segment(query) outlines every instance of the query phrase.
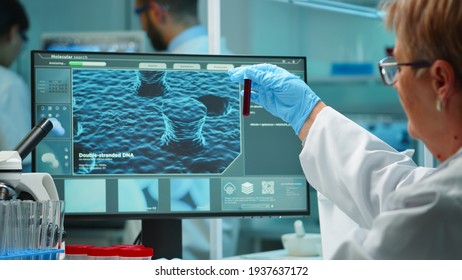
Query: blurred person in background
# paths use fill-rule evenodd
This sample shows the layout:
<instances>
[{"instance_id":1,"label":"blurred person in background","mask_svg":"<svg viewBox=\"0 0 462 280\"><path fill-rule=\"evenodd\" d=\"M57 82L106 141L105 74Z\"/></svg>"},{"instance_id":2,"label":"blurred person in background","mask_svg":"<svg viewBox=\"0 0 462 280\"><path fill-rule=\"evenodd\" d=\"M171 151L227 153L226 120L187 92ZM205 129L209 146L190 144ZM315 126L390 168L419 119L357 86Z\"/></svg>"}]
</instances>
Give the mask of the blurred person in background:
<instances>
[{"instance_id":1,"label":"blurred person in background","mask_svg":"<svg viewBox=\"0 0 462 280\"><path fill-rule=\"evenodd\" d=\"M0 151L13 150L31 128L31 95L30 90L23 78L13 71L10 68L20 53L23 46L27 41L26 33L29 27L28 15L20 2L15 0L2 0L0 3ZM30 171L30 156L23 161L23 171Z\"/></svg>"},{"instance_id":2,"label":"blurred person in background","mask_svg":"<svg viewBox=\"0 0 462 280\"><path fill-rule=\"evenodd\" d=\"M145 31L154 49L159 52L191 54L208 54L208 38L207 29L204 25L200 24L198 16L198 0L136 0L135 12L139 15L142 27ZM220 54L230 54L231 52L226 46L224 38L222 38Z\"/></svg>"}]
</instances>

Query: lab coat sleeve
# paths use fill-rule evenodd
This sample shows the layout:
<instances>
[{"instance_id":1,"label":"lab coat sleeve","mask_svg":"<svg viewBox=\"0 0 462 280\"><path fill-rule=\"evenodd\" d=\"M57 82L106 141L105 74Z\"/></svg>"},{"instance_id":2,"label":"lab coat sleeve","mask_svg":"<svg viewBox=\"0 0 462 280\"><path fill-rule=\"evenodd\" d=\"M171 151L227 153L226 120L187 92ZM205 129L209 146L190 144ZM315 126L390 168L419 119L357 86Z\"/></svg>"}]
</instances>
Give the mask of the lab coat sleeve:
<instances>
[{"instance_id":1,"label":"lab coat sleeve","mask_svg":"<svg viewBox=\"0 0 462 280\"><path fill-rule=\"evenodd\" d=\"M384 202L388 195L396 189L402 186L418 180L431 170L424 168L418 168L411 158L407 154L398 152L378 138L328 106L318 115L306 139L300 158L302 167L309 183L351 219L361 228L370 228L373 220L383 209Z\"/></svg>"},{"instance_id":2,"label":"lab coat sleeve","mask_svg":"<svg viewBox=\"0 0 462 280\"><path fill-rule=\"evenodd\" d=\"M349 217L325 197L318 192L318 209L320 225L320 231L322 235L322 256L326 259L332 259L337 249L349 233L359 228L359 226Z\"/></svg>"},{"instance_id":3,"label":"lab coat sleeve","mask_svg":"<svg viewBox=\"0 0 462 280\"><path fill-rule=\"evenodd\" d=\"M438 170L425 178L413 184L404 186L390 195L385 204L385 210L377 216L372 225L371 229L357 229L339 246L332 258L337 259L456 259L462 259L462 240L460 236L462 229L462 188L461 190L462 175L460 171L462 166L462 158L459 154L457 159L452 159L450 164L440 166Z\"/></svg>"}]
</instances>

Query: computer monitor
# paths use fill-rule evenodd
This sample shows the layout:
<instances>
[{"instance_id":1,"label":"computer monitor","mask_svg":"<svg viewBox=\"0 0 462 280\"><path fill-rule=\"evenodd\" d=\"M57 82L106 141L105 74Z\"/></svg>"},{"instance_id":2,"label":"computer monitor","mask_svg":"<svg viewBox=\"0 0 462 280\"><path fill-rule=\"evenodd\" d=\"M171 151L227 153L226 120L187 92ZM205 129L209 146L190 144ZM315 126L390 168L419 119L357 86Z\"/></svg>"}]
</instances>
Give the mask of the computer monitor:
<instances>
[{"instance_id":1,"label":"computer monitor","mask_svg":"<svg viewBox=\"0 0 462 280\"><path fill-rule=\"evenodd\" d=\"M241 111L241 85L230 81L227 71L233 67L262 63L276 64L306 80L306 59L302 57L249 56L227 55L192 55L33 51L31 59L33 123L43 118L52 118L56 128L38 144L32 155L32 171L50 173L54 179L60 198L65 201L66 219L143 219L143 233L146 223L153 221L163 224L163 228L172 228L165 221L177 224L183 218L205 217L308 216L310 212L309 197L309 186L302 172L298 157L301 149L300 141L288 124L266 112L262 107L252 104L249 117L243 117Z\"/></svg>"},{"instance_id":2,"label":"computer monitor","mask_svg":"<svg viewBox=\"0 0 462 280\"><path fill-rule=\"evenodd\" d=\"M107 32L77 32L55 33L43 33L41 36L41 49L51 51L80 51L103 52L145 52L146 36L143 31L109 31Z\"/></svg>"}]
</instances>

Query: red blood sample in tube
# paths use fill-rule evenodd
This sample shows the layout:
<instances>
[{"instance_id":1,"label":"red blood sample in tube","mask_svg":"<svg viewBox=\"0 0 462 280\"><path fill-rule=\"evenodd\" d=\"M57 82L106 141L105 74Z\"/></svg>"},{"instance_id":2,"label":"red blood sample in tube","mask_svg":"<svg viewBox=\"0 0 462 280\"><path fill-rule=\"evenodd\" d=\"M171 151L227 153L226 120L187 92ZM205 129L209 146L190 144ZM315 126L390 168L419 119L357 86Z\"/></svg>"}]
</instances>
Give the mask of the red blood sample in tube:
<instances>
[{"instance_id":1,"label":"red blood sample in tube","mask_svg":"<svg viewBox=\"0 0 462 280\"><path fill-rule=\"evenodd\" d=\"M244 89L243 102L242 113L244 117L249 116L250 112L250 104L251 86L251 80L249 79L244 79Z\"/></svg>"}]
</instances>

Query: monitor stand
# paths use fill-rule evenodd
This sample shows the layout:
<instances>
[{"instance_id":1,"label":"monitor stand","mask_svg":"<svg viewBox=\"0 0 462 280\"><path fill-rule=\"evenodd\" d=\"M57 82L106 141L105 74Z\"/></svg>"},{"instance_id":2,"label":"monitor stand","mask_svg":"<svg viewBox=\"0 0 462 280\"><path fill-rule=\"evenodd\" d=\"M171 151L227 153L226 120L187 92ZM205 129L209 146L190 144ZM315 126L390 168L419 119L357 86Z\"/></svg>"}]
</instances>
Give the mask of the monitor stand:
<instances>
[{"instance_id":1,"label":"monitor stand","mask_svg":"<svg viewBox=\"0 0 462 280\"><path fill-rule=\"evenodd\" d=\"M147 247L153 248L154 252L153 259L165 258L167 259L182 258L182 219L142 219L142 244Z\"/></svg>"}]
</instances>

